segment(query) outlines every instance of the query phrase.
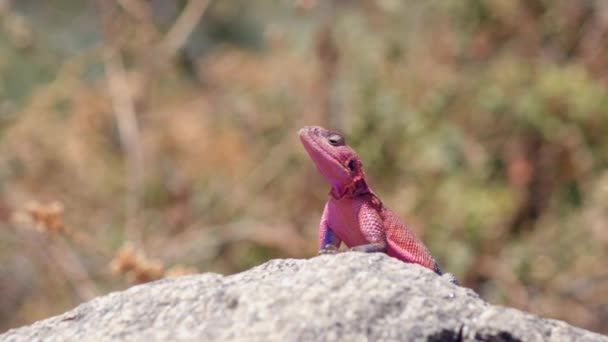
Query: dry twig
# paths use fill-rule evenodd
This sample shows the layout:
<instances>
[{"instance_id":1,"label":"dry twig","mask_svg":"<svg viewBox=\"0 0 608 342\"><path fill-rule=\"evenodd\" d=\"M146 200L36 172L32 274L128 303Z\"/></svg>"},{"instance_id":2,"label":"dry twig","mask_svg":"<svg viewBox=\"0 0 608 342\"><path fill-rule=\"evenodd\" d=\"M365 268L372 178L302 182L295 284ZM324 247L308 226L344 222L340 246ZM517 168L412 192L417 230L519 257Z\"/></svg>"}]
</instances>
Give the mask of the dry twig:
<instances>
[{"instance_id":1,"label":"dry twig","mask_svg":"<svg viewBox=\"0 0 608 342\"><path fill-rule=\"evenodd\" d=\"M161 42L159 48L168 58L172 58L183 45L198 23L208 7L211 1L209 0L190 0L183 11L169 31Z\"/></svg>"},{"instance_id":2,"label":"dry twig","mask_svg":"<svg viewBox=\"0 0 608 342\"><path fill-rule=\"evenodd\" d=\"M115 7L112 3L104 1L97 1L101 12L101 25L106 41L103 52L108 88L122 146L125 152L125 157L127 165L127 192L125 197L126 205L126 221L125 228L127 239L138 243L142 242L142 232L138 224L139 207L143 181L144 159L141 144L135 104L133 98L132 91L123 62L119 45L111 39L116 36L112 29L112 19L117 14Z\"/></svg>"}]
</instances>

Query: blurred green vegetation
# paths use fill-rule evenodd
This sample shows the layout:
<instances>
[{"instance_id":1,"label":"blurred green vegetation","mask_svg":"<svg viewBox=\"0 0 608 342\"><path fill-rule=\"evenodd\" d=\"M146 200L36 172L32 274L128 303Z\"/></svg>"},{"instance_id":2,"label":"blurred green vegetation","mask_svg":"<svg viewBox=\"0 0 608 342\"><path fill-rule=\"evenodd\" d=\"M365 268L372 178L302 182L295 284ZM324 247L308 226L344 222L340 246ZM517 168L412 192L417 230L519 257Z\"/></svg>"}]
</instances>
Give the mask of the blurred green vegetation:
<instances>
[{"instance_id":1,"label":"blurred green vegetation","mask_svg":"<svg viewBox=\"0 0 608 342\"><path fill-rule=\"evenodd\" d=\"M608 270L603 263L608 256L608 5L600 0L487 0L371 1L261 0L256 2L183 0L52 1L0 1L0 330L21 325L61 312L91 297L129 286L129 280L110 271L110 259L128 241L147 256L147 270L153 273L176 264L195 267L201 272L234 273L276 257L309 257L316 254L316 229L328 188L298 143L296 131L303 125L324 125L346 132L348 143L358 151L375 192L423 238L442 266L490 302L519 308L608 334ZM59 231L33 229L37 223L23 219L56 200L64 207L42 220L60 220Z\"/></svg>"}]
</instances>

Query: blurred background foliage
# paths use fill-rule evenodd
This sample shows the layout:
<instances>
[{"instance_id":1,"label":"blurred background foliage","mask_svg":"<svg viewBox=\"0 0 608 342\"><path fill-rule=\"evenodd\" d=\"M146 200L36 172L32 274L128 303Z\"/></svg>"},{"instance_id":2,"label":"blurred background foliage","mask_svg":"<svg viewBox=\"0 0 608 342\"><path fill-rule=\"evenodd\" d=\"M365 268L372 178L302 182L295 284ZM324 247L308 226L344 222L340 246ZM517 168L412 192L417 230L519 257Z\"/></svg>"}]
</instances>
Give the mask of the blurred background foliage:
<instances>
[{"instance_id":1,"label":"blurred background foliage","mask_svg":"<svg viewBox=\"0 0 608 342\"><path fill-rule=\"evenodd\" d=\"M519 308L608 334L608 168L608 2L600 0L430 0L426 1L284 0L180 0L18 1L2 0L0 8L0 331L65 311L83 301L133 283L192 272L236 273L275 257L310 257L316 254L316 229L328 188L299 144L296 131L303 125L324 125L346 132L348 142L359 152L374 190L423 238L442 266L490 302Z\"/></svg>"}]
</instances>

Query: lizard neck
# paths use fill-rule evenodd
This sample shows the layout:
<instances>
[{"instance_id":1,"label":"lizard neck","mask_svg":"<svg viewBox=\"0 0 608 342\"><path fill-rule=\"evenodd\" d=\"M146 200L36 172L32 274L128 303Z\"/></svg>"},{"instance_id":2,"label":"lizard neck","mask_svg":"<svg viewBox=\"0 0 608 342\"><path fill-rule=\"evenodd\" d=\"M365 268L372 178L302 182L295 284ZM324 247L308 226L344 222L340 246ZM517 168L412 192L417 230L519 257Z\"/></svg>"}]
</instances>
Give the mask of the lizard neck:
<instances>
[{"instance_id":1,"label":"lizard neck","mask_svg":"<svg viewBox=\"0 0 608 342\"><path fill-rule=\"evenodd\" d=\"M367 184L363 175L354 178L349 184L343 185L334 185L329 193L332 198L339 200L348 197L350 198L367 194L372 193L371 190Z\"/></svg>"}]
</instances>

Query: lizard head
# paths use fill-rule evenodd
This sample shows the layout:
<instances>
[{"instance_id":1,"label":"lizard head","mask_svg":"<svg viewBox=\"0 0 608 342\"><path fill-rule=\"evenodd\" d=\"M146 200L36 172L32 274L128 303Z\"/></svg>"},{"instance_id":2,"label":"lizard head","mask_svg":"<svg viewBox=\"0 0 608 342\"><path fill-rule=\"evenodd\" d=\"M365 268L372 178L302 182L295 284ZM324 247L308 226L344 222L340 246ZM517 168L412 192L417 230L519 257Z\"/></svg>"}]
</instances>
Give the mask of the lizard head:
<instances>
[{"instance_id":1,"label":"lizard head","mask_svg":"<svg viewBox=\"0 0 608 342\"><path fill-rule=\"evenodd\" d=\"M322 175L330 182L332 189L330 193L333 197L338 199L347 194L356 195L370 192L365 181L361 162L355 151L347 145L343 136L338 132L315 126L308 126L300 129L299 134L302 144Z\"/></svg>"}]
</instances>

